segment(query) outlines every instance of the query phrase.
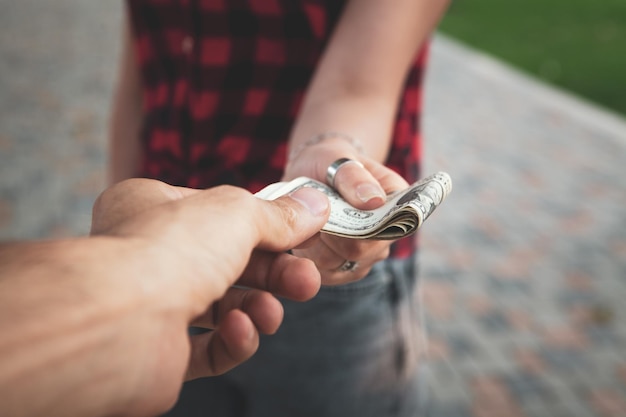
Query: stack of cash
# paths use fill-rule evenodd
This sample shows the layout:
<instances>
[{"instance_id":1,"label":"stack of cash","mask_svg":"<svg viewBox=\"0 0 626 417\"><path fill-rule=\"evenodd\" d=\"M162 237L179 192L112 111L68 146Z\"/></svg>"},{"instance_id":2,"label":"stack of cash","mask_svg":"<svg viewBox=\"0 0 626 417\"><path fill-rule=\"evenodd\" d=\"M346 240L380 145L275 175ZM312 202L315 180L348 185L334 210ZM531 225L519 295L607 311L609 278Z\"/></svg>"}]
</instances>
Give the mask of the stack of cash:
<instances>
[{"instance_id":1,"label":"stack of cash","mask_svg":"<svg viewBox=\"0 0 626 417\"><path fill-rule=\"evenodd\" d=\"M310 187L320 190L328 196L331 206L330 218L321 231L327 233L347 238L362 239L397 239L413 234L442 202L451 191L452 184L450 176L444 172L439 172L413 184L406 189L389 194L385 205L373 210L360 210L350 205L331 187L318 181L305 177L300 177L288 182L281 182L270 185L257 193L257 197L268 200L272 200L291 193L302 187Z\"/></svg>"}]
</instances>

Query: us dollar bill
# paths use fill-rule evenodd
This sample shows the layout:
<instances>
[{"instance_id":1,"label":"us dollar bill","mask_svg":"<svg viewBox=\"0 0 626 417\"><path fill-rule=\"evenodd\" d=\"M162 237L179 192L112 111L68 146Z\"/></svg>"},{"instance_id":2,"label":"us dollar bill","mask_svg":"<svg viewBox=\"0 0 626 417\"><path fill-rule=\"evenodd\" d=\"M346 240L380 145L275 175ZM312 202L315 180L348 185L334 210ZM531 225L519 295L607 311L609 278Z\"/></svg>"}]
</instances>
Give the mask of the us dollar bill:
<instances>
[{"instance_id":1,"label":"us dollar bill","mask_svg":"<svg viewBox=\"0 0 626 417\"><path fill-rule=\"evenodd\" d=\"M444 172L438 172L413 184L404 190L398 191L388 195L385 205L373 210L361 210L354 207L345 201L338 192L324 183L305 177L300 177L288 182L281 182L272 184L255 194L259 198L272 200L291 193L303 187L311 187L323 192L328 196L331 207L330 217L321 232L348 238L389 240L401 238L413 234L443 201L451 191L452 185L450 176Z\"/></svg>"}]
</instances>

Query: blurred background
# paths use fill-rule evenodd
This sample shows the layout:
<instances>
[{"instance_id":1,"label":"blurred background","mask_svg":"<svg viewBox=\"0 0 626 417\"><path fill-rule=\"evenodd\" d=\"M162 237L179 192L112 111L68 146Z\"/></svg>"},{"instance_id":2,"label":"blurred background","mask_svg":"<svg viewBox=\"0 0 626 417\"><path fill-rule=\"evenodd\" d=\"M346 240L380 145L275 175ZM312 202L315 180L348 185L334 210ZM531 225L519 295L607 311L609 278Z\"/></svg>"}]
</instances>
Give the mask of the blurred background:
<instances>
[{"instance_id":1,"label":"blurred background","mask_svg":"<svg viewBox=\"0 0 626 417\"><path fill-rule=\"evenodd\" d=\"M550 84L564 88L626 116L626 3L622 0L534 0L512 1L490 0L452 0L452 4L441 26L441 30L468 44L490 53L512 64L524 71Z\"/></svg>"},{"instance_id":2,"label":"blurred background","mask_svg":"<svg viewBox=\"0 0 626 417\"><path fill-rule=\"evenodd\" d=\"M421 253L422 301L425 306L431 417L567 417L626 416L626 182L623 177L626 158L626 4L623 0L465 0L455 0L434 41L424 108L426 174L438 170L449 171L455 185L452 193L424 228L420 236ZM104 186L106 126L112 83L115 75L121 22L121 1L56 0L52 2L0 0L0 236L1 240L70 236L88 233L91 205Z\"/></svg>"}]
</instances>

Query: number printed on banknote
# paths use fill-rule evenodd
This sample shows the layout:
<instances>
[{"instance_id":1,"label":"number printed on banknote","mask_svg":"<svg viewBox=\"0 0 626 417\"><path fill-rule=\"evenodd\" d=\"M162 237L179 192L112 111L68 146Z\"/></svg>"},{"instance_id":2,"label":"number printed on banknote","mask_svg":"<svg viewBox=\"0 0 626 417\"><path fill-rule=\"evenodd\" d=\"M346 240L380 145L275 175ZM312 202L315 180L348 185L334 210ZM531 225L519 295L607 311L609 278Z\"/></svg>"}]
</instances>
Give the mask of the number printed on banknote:
<instances>
[{"instance_id":1,"label":"number printed on banknote","mask_svg":"<svg viewBox=\"0 0 626 417\"><path fill-rule=\"evenodd\" d=\"M382 206L373 210L360 210L350 205L332 188L325 184L306 177L300 177L288 182L281 182L270 185L257 193L257 197L268 200L272 200L291 193L302 187L309 187L317 189L325 193L330 200L331 210L329 220L323 228L322 232L350 238L363 239L397 239L414 233L441 203L451 191L452 184L450 176L444 172L438 172L413 184L406 189L388 195L386 203Z\"/></svg>"}]
</instances>

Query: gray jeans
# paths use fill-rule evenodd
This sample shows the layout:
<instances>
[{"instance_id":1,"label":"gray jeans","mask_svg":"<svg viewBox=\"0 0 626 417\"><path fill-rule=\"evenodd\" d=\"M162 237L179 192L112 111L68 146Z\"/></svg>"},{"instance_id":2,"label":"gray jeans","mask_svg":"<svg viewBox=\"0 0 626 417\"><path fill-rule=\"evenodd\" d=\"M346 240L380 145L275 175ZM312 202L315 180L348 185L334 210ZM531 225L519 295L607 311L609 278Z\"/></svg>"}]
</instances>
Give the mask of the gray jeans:
<instances>
[{"instance_id":1,"label":"gray jeans","mask_svg":"<svg viewBox=\"0 0 626 417\"><path fill-rule=\"evenodd\" d=\"M419 416L424 400L422 373L423 345L417 291L415 260L389 260L379 263L366 278L358 282L336 287L324 287L314 299L303 304L284 300L285 312L284 322L276 335L262 337L259 350L250 360L223 376L194 381L186 384L177 405L167 416L274 417L350 417Z\"/></svg>"}]
</instances>

